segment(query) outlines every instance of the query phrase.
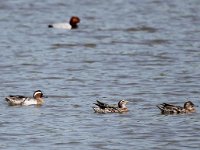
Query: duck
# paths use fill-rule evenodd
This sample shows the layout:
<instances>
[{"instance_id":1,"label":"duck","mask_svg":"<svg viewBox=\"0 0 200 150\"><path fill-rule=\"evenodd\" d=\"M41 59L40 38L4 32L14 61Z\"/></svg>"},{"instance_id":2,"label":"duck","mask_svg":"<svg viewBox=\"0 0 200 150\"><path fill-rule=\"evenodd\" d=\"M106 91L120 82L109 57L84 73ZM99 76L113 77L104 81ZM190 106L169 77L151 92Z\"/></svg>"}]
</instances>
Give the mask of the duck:
<instances>
[{"instance_id":1,"label":"duck","mask_svg":"<svg viewBox=\"0 0 200 150\"><path fill-rule=\"evenodd\" d=\"M127 100L120 100L116 106L116 104L112 104L112 105L102 102L98 100L97 99L96 103L93 104L97 105L93 107L94 112L97 113L119 113L128 112L128 109L126 105L128 102Z\"/></svg>"},{"instance_id":2,"label":"duck","mask_svg":"<svg viewBox=\"0 0 200 150\"><path fill-rule=\"evenodd\" d=\"M44 97L42 92L41 90L37 90L33 93L33 97L31 98L32 97L28 97L20 95L10 95L5 98L5 100L9 103L7 104L11 106L18 105L26 105L24 106L33 105L42 105L44 102L43 97Z\"/></svg>"},{"instance_id":3,"label":"duck","mask_svg":"<svg viewBox=\"0 0 200 150\"><path fill-rule=\"evenodd\" d=\"M182 106L178 106L166 103L163 103L156 106L160 109L162 115L163 114L178 114L187 113L191 113L197 111L195 110L195 106L191 101L187 101L186 103L185 101L183 108Z\"/></svg>"},{"instance_id":4,"label":"duck","mask_svg":"<svg viewBox=\"0 0 200 150\"><path fill-rule=\"evenodd\" d=\"M48 25L49 28L53 28L64 29L71 30L69 29L74 29L78 28L78 23L80 22L80 18L77 16L72 16L70 19L69 23L65 22L67 23L57 23Z\"/></svg>"}]
</instances>

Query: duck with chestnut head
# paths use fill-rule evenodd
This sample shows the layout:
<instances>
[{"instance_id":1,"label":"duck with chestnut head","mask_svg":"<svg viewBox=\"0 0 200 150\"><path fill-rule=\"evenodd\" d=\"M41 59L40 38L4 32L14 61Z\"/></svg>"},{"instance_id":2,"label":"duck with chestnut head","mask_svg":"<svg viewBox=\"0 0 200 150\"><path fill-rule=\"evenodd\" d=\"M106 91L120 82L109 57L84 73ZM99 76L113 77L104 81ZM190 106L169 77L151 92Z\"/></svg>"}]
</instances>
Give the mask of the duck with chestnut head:
<instances>
[{"instance_id":1,"label":"duck with chestnut head","mask_svg":"<svg viewBox=\"0 0 200 150\"><path fill-rule=\"evenodd\" d=\"M50 28L65 29L70 30L70 29L74 29L78 28L78 23L80 23L80 21L79 17L75 16L72 16L70 20L69 19L69 23L65 22L67 23L57 23L48 25L49 29Z\"/></svg>"}]
</instances>

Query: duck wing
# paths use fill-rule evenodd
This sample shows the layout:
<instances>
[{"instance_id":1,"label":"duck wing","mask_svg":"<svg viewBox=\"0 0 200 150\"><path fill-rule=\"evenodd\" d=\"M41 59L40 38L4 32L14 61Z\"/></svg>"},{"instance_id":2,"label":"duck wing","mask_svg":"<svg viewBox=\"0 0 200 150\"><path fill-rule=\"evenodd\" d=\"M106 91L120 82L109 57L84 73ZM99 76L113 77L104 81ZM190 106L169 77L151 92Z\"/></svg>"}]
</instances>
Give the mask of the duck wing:
<instances>
[{"instance_id":1,"label":"duck wing","mask_svg":"<svg viewBox=\"0 0 200 150\"><path fill-rule=\"evenodd\" d=\"M98 103L93 103L102 109L109 108L117 109L117 106L115 105L110 105L106 103L102 102L101 103L98 99L97 102Z\"/></svg>"},{"instance_id":2,"label":"duck wing","mask_svg":"<svg viewBox=\"0 0 200 150\"><path fill-rule=\"evenodd\" d=\"M93 107L94 112L99 113L110 113L121 112L119 109L115 108L105 108L103 109L99 107Z\"/></svg>"},{"instance_id":3,"label":"duck wing","mask_svg":"<svg viewBox=\"0 0 200 150\"><path fill-rule=\"evenodd\" d=\"M170 104L166 103L162 103L162 104L156 106L161 110L162 115L163 114L167 114L180 113L183 108L179 106L177 106Z\"/></svg>"},{"instance_id":4,"label":"duck wing","mask_svg":"<svg viewBox=\"0 0 200 150\"><path fill-rule=\"evenodd\" d=\"M19 95L10 95L4 99L8 102L9 105L22 105L23 103L27 98L27 97Z\"/></svg>"}]
</instances>

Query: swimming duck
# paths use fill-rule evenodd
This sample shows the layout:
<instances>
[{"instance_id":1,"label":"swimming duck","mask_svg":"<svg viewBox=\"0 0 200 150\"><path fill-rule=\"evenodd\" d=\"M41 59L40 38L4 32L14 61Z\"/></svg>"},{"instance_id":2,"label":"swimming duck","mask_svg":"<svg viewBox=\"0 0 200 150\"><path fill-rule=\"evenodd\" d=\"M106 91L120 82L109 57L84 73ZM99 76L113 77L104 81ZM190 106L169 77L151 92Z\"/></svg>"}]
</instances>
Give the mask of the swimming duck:
<instances>
[{"instance_id":1,"label":"swimming duck","mask_svg":"<svg viewBox=\"0 0 200 150\"><path fill-rule=\"evenodd\" d=\"M62 29L66 29L71 30L69 29L74 29L78 28L78 25L77 25L80 21L79 17L75 16L72 16L69 22L70 23L57 23L48 25L49 28L55 28Z\"/></svg>"},{"instance_id":2,"label":"swimming duck","mask_svg":"<svg viewBox=\"0 0 200 150\"><path fill-rule=\"evenodd\" d=\"M175 114L186 113L195 112L195 105L190 101L186 101L188 102L185 102L183 107L179 106L177 106L170 104L164 103L156 106L161 110L161 114Z\"/></svg>"},{"instance_id":3,"label":"swimming duck","mask_svg":"<svg viewBox=\"0 0 200 150\"><path fill-rule=\"evenodd\" d=\"M38 90L33 93L33 98L23 96L19 95L10 95L4 99L8 102L9 105L27 105L25 106L32 105L42 105L44 102L43 98L42 100L43 94L41 90Z\"/></svg>"},{"instance_id":4,"label":"swimming duck","mask_svg":"<svg viewBox=\"0 0 200 150\"><path fill-rule=\"evenodd\" d=\"M101 102L97 100L97 103L93 103L97 106L99 107L93 107L94 111L97 113L121 113L126 112L128 111L128 107L127 109L126 104L129 102L125 100L120 100L118 103L118 105L110 105L103 102Z\"/></svg>"}]
</instances>

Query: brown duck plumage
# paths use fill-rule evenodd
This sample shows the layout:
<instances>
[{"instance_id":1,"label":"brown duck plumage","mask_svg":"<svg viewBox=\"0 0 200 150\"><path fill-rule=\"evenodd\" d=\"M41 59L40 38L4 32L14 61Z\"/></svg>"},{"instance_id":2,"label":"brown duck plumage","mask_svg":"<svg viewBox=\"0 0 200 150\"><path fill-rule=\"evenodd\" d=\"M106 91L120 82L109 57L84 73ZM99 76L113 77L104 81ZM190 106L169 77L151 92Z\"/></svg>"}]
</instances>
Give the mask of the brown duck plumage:
<instances>
[{"instance_id":1,"label":"brown duck plumage","mask_svg":"<svg viewBox=\"0 0 200 150\"><path fill-rule=\"evenodd\" d=\"M118 105L113 105L107 104L103 102L101 102L97 100L97 103L93 103L98 107L93 107L94 111L97 113L121 113L126 112L128 111L128 107L127 109L126 104L129 102L125 100L120 100L118 103Z\"/></svg>"},{"instance_id":2,"label":"brown duck plumage","mask_svg":"<svg viewBox=\"0 0 200 150\"><path fill-rule=\"evenodd\" d=\"M195 105L190 101L186 101L188 102L185 102L183 107L170 104L166 103L164 103L156 106L161 110L162 115L163 114L175 114L186 113L195 112Z\"/></svg>"}]
</instances>

